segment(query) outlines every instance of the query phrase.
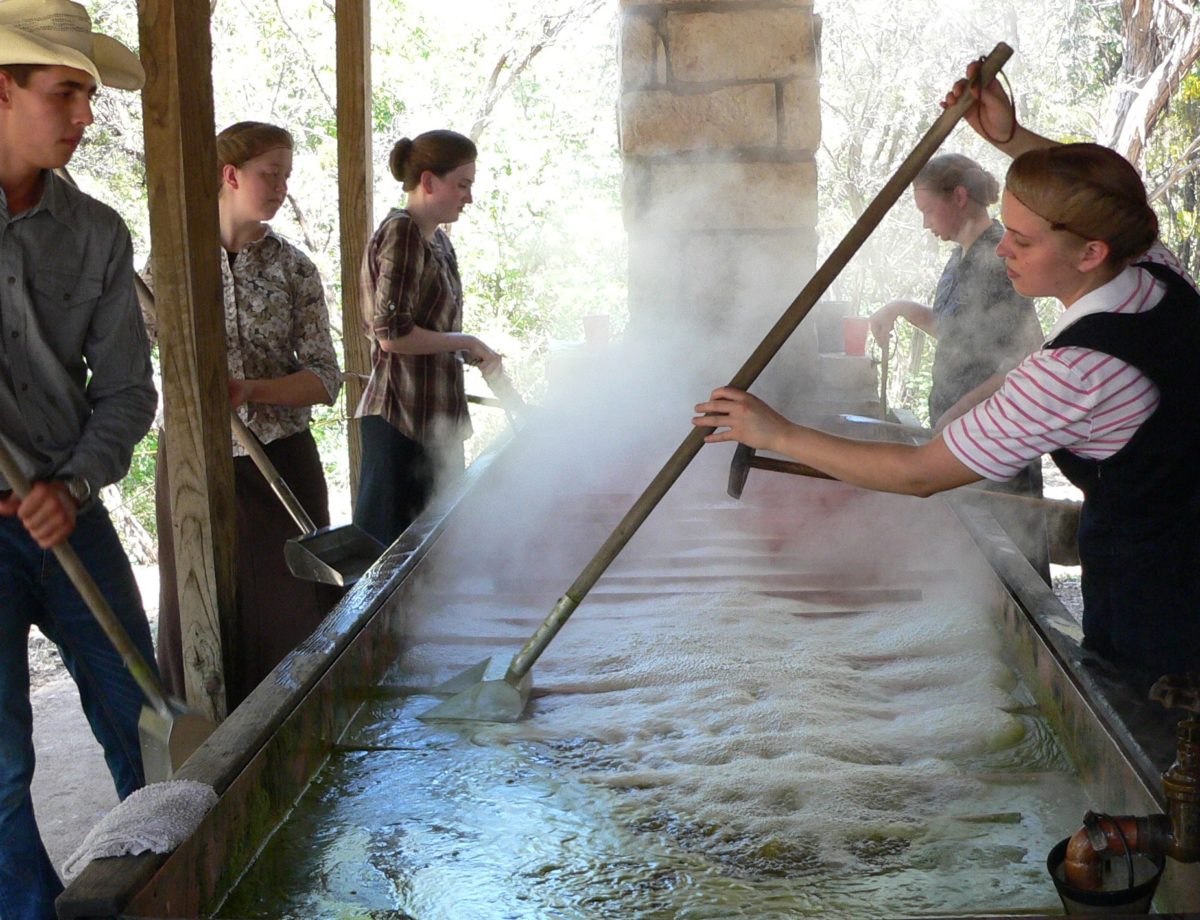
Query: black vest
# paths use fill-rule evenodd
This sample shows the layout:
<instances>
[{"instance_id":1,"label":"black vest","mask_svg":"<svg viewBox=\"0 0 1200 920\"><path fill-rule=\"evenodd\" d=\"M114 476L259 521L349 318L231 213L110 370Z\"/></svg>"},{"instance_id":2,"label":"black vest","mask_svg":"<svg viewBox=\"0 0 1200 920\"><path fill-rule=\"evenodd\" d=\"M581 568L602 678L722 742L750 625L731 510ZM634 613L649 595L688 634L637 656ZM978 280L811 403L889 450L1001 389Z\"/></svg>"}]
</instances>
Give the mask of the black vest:
<instances>
[{"instance_id":1,"label":"black vest","mask_svg":"<svg viewBox=\"0 0 1200 920\"><path fill-rule=\"evenodd\" d=\"M1109 354L1139 369L1159 388L1161 403L1123 448L1102 462L1083 458L1063 448L1051 455L1064 475L1082 491L1086 498L1084 527L1103 542L1104 532L1123 542L1151 539L1200 515L1200 471L1191 464L1200 464L1200 295L1181 277L1165 267L1149 263L1138 264L1168 286L1164 299L1151 310L1135 314L1100 313L1083 317L1044 347L1078 346Z\"/></svg>"}]
</instances>

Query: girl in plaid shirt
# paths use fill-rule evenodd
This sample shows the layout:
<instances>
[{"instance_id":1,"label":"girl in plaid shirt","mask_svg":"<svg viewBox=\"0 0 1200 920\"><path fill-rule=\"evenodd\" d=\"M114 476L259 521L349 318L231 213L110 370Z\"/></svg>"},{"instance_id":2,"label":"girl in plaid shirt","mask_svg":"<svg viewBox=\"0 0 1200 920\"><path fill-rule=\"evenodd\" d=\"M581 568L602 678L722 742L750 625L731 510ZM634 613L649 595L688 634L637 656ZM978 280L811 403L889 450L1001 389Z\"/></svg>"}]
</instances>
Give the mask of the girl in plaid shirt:
<instances>
[{"instance_id":1,"label":"girl in plaid shirt","mask_svg":"<svg viewBox=\"0 0 1200 920\"><path fill-rule=\"evenodd\" d=\"M372 373L357 411L361 418L362 460L354 523L386 544L392 543L424 508L441 478L464 470L463 443L471 432L463 379L463 361L479 366L486 377L501 371L501 357L478 338L462 332L462 287L453 245L440 225L453 223L471 201L477 148L467 137L452 131L436 130L394 144L388 168L407 193L406 207L392 209L377 229L366 250L361 275L365 332L372 343Z\"/></svg>"}]
</instances>

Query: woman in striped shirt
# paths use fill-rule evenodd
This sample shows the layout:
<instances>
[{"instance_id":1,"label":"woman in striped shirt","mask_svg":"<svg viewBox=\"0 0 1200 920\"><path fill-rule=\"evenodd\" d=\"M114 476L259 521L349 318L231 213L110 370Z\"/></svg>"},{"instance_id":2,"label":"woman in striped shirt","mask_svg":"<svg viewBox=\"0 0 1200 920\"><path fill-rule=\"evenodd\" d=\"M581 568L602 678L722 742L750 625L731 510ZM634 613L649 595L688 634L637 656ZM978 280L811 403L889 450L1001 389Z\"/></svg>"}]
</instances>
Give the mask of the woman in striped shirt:
<instances>
[{"instance_id":1,"label":"woman in striped shirt","mask_svg":"<svg viewBox=\"0 0 1200 920\"><path fill-rule=\"evenodd\" d=\"M974 391L936 438L921 446L854 441L794 425L751 395L724 386L697 407L696 426L718 428L706 441L737 441L786 454L844 481L878 490L925 496L983 479L1004 481L1045 452L1085 494L1080 529L1085 644L1122 667L1136 684L1162 675L1200 669L1200 480L1191 470L1200 455L1200 416L1191 400L1200 389L1200 296L1173 256L1157 242L1157 221L1135 169L1116 153L1093 144L1056 145L1016 125L1007 97L993 82L967 118L985 137L1008 136L996 146L1020 154L1010 167L1000 212L1006 231L997 248L1015 289L1026 297L1056 297L1065 309L1045 345L1005 376Z\"/></svg>"}]
</instances>

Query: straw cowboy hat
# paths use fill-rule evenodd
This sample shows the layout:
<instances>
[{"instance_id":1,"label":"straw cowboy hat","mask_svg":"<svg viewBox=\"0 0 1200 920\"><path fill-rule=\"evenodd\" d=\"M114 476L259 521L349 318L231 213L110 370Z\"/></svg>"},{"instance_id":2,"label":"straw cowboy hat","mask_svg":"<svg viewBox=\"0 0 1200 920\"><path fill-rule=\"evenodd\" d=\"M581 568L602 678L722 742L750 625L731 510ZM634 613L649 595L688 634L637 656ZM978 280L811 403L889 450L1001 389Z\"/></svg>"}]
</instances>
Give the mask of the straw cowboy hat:
<instances>
[{"instance_id":1,"label":"straw cowboy hat","mask_svg":"<svg viewBox=\"0 0 1200 920\"><path fill-rule=\"evenodd\" d=\"M93 32L89 15L83 5L67 0L0 0L0 64L60 65L86 71L100 83L114 88L136 90L145 82L145 74L138 57L116 40Z\"/></svg>"}]
</instances>

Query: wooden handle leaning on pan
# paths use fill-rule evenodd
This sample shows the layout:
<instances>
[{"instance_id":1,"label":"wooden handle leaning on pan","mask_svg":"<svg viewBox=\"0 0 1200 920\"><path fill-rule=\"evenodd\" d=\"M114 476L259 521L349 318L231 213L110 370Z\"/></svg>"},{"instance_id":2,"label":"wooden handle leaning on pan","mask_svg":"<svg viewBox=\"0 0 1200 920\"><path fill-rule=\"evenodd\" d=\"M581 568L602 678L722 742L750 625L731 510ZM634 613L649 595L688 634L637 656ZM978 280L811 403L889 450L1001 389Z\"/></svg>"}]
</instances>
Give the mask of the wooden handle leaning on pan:
<instances>
[{"instance_id":1,"label":"wooden handle leaning on pan","mask_svg":"<svg viewBox=\"0 0 1200 920\"><path fill-rule=\"evenodd\" d=\"M945 109L881 189L740 368L729 381L729 386L747 391L887 213L975 101L967 91L951 106ZM555 607L514 658L505 680L515 685L529 670L602 574L703 446L705 436L716 428L692 427L689 433L563 595ZM1012 54L1012 48L1001 41L981 64L976 80L981 85L989 84Z\"/></svg>"},{"instance_id":2,"label":"wooden handle leaning on pan","mask_svg":"<svg viewBox=\"0 0 1200 920\"><path fill-rule=\"evenodd\" d=\"M268 457L260 441L245 424L235 410L231 410L231 423L234 437L251 458L271 488L284 505L303 534L310 534L318 529L277 469Z\"/></svg>"},{"instance_id":3,"label":"wooden handle leaning on pan","mask_svg":"<svg viewBox=\"0 0 1200 920\"><path fill-rule=\"evenodd\" d=\"M727 492L732 498L739 499L744 488L750 469L759 469L821 479L838 481L834 477L806 464L782 459L757 456L755 449L740 443L736 448L730 470ZM1062 515L1069 515L1077 519L1082 503L1068 500L1059 500L1016 493L993 491L984 488L965 486L972 496L1008 504L1023 505Z\"/></svg>"},{"instance_id":4,"label":"wooden handle leaning on pan","mask_svg":"<svg viewBox=\"0 0 1200 920\"><path fill-rule=\"evenodd\" d=\"M154 709L166 719L173 719L174 712L157 677L135 646L71 545L64 540L51 548L58 561L121 657L127 669ZM1 436L0 438L0 472L18 496L24 500L31 490L31 483L21 470Z\"/></svg>"}]
</instances>

